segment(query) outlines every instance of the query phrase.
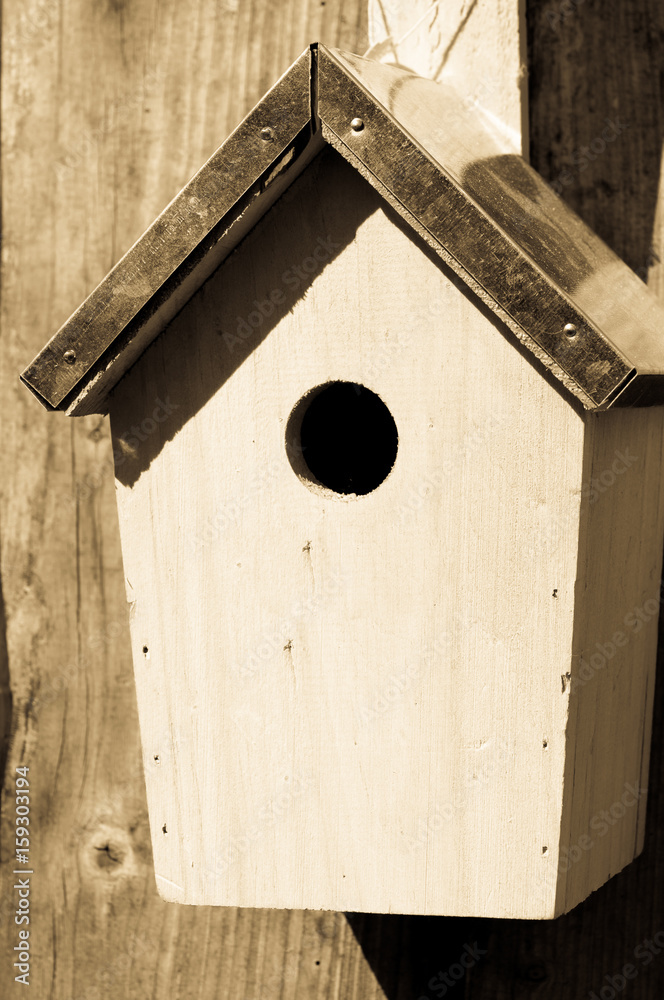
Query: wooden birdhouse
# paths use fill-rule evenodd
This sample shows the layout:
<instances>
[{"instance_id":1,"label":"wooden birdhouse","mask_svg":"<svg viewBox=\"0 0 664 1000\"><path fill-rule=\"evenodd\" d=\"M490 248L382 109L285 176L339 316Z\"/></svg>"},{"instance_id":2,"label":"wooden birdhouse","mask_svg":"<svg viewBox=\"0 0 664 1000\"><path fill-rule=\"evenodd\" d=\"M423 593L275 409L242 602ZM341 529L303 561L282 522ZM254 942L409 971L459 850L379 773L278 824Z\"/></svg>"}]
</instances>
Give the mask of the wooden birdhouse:
<instances>
[{"instance_id":1,"label":"wooden birdhouse","mask_svg":"<svg viewBox=\"0 0 664 1000\"><path fill-rule=\"evenodd\" d=\"M404 71L316 45L302 55L59 331L21 377L46 406L72 414L110 413L120 523L157 883L165 899L196 904L544 918L567 911L632 860L643 844L663 536L664 318L646 287L567 207L520 157L503 153L487 128L454 91Z\"/></svg>"}]
</instances>

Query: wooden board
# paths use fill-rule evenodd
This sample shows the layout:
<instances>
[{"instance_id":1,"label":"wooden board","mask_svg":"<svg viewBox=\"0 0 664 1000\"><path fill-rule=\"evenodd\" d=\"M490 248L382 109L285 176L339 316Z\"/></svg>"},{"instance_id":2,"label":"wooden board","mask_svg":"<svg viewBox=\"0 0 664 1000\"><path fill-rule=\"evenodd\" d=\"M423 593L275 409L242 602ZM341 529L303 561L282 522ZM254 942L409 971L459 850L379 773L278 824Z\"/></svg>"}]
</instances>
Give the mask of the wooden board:
<instances>
[{"instance_id":1,"label":"wooden board","mask_svg":"<svg viewBox=\"0 0 664 1000\"><path fill-rule=\"evenodd\" d=\"M109 998L181 997L382 996L381 990L344 917L170 906L157 896L150 848L108 424L96 417L77 422L45 413L18 383L18 372L312 38L355 51L366 47L365 2L193 3L151 2L101 4L34 2L2 5L3 348L1 361L2 481L0 517L3 608L0 653L2 702L12 719L2 815L2 891L0 897L0 992L4 997ZM30 765L33 878L30 989L14 982L15 896L13 886L14 767Z\"/></svg>"},{"instance_id":2,"label":"wooden board","mask_svg":"<svg viewBox=\"0 0 664 1000\"><path fill-rule=\"evenodd\" d=\"M661 551L664 538L664 494L662 490L664 431L664 407L622 411L586 415L587 439L583 474L579 551L576 580L576 615L570 676L561 678L561 686L569 691L563 827L557 868L560 884L559 913L570 909L641 852L645 832L652 709L656 666L657 626L660 604ZM542 539L544 551L556 549L560 526L553 523Z\"/></svg>"},{"instance_id":3,"label":"wooden board","mask_svg":"<svg viewBox=\"0 0 664 1000\"><path fill-rule=\"evenodd\" d=\"M528 5L530 86L531 163L638 274L661 295L661 186L662 113L661 68L662 8L656 4ZM660 630L644 851L636 861L569 914L552 923L494 922L490 927L489 954L470 971L466 988L468 997L492 996L499 1000L527 997L557 998L609 995L627 965L630 977L617 995L632 1000L649 1000L664 991L664 964L654 941L664 923L660 870L664 821L662 785L664 686L661 670L662 639ZM627 127L617 141L596 155L589 147L609 120L617 116ZM616 614L616 629L623 628L624 608ZM657 597L658 582L655 578L651 592Z\"/></svg>"},{"instance_id":4,"label":"wooden board","mask_svg":"<svg viewBox=\"0 0 664 1000\"><path fill-rule=\"evenodd\" d=\"M584 422L411 236L364 180L331 150L297 183L115 389L110 409L115 449L121 453L123 434L149 420L155 400L167 400L178 409L121 460L118 496L145 754L160 758L147 779L159 891L182 902L361 910L525 916L543 864L541 843L554 845L558 835L566 700L560 697L560 677L569 663L577 533L573 515L560 542L560 601L553 601L545 565L526 577L518 560L520 546L539 529L538 510L517 494L531 476L561 520L567 496L580 487ZM399 451L393 472L377 491L351 502L307 490L290 467L283 438L290 412L306 391L336 378L367 385L385 401L399 430ZM548 792L543 809L514 810L516 794L534 768ZM279 313L262 321L249 341L233 338L277 289L285 294ZM296 275L322 241L332 248L309 282ZM542 445L555 430L564 442L562 471ZM550 728L560 739L544 755L541 741ZM533 666L525 676L510 669L511 658ZM530 614L541 628L526 632L518 626ZM404 689L386 711L380 708L400 684Z\"/></svg>"}]
</instances>

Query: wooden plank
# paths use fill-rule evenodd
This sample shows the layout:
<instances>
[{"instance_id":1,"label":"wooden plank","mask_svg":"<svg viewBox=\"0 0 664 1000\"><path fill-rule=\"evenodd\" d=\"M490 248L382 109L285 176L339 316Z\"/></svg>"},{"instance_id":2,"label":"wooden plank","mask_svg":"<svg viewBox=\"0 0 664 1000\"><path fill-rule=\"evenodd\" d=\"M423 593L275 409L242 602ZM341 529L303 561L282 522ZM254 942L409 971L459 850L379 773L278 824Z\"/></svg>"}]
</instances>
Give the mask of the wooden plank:
<instances>
[{"instance_id":1,"label":"wooden plank","mask_svg":"<svg viewBox=\"0 0 664 1000\"><path fill-rule=\"evenodd\" d=\"M586 415L586 460L583 475L579 554L575 587L577 594L574 648L569 678L562 678L562 686L570 689L565 780L565 811L557 869L560 883L560 912L570 909L632 860L642 849L645 827L653 693L655 677L662 544L664 539L662 476L662 450L664 438L664 407ZM557 531L543 539L545 549L556 545Z\"/></svg>"},{"instance_id":2,"label":"wooden plank","mask_svg":"<svg viewBox=\"0 0 664 1000\"><path fill-rule=\"evenodd\" d=\"M651 0L633 0L628 4L526 4L529 39L531 157L533 165L634 270L661 294L662 219L661 210L661 65L662 9ZM664 686L660 668L656 689L644 852L639 859L567 915L555 921L440 921L435 932L443 942L458 934L455 945L434 950L405 945L408 955L419 958L419 970L409 981L410 991L394 989L389 996L431 998L441 994L444 983L460 985L455 967L464 945L478 943L480 954L467 974L464 994L467 1000L519 1000L535 996L544 1000L620 995L630 1000L649 1000L664 991L664 964L661 951L664 904L659 873L664 821L662 777ZM387 921L394 930L404 927L399 918L366 918L353 926L381 981L388 982L393 966L393 945L379 940ZM620 138L597 153L589 148L593 140L599 150L606 118L617 121L627 126ZM621 984L623 966L630 963L638 975ZM421 921L413 932L422 935L432 921Z\"/></svg>"},{"instance_id":3,"label":"wooden plank","mask_svg":"<svg viewBox=\"0 0 664 1000\"><path fill-rule=\"evenodd\" d=\"M12 735L3 804L0 980L4 996L21 995L12 966L16 937L13 865L14 767L30 766L33 876L31 995L54 998L230 997L379 996L383 994L342 916L180 907L164 903L155 893L127 630L126 596L117 530L111 451L107 424L96 417L74 422L44 413L18 383L18 372L298 54L314 38L351 50L366 48L365 3L330 0L324 5L295 0L276 3L151 3L95 5L69 0L60 4L36 0L24 5L2 4L3 183L2 428L1 567L6 641L13 702Z\"/></svg>"},{"instance_id":4,"label":"wooden plank","mask_svg":"<svg viewBox=\"0 0 664 1000\"><path fill-rule=\"evenodd\" d=\"M662 215L657 210L661 152L661 65L662 9L651 0L633 0L628 4L528 4L531 150L532 163L599 234L631 265L639 276L661 293ZM461 989L455 968L453 981L448 977L465 944L477 942L482 952L466 976L465 997L512 1000L536 996L547 1000L618 995L634 1000L649 1000L664 991L664 964L660 950L664 901L659 874L664 818L662 779L664 684L660 675L655 690L655 707L644 854L569 914L553 922L517 921L441 921L436 933L445 941L455 932L457 948L421 949L419 973L408 982L413 992L394 990L390 996L421 995L421 1000L441 995L444 974ZM386 982L393 967L392 946L376 940L386 921L402 927L398 918L367 918L354 928L379 977ZM599 150L606 117L615 122L617 117L627 126L621 137L598 153L589 148L593 140ZM631 962L638 975L621 984L620 977L624 965ZM423 921L414 933L424 933Z\"/></svg>"},{"instance_id":5,"label":"wooden plank","mask_svg":"<svg viewBox=\"0 0 664 1000\"><path fill-rule=\"evenodd\" d=\"M660 84L663 13L658 3L634 0L627 5L562 4L527 4L529 22L531 162L598 233L661 295L661 133L662 97ZM662 773L664 702L660 640L649 775L644 851L637 860L565 917L551 923L497 921L491 924L488 954L469 972L466 997L502 1000L535 996L545 1000L617 994L630 1000L649 1000L664 991L664 963L654 939L664 926L664 905L659 874L664 824ZM600 150L602 128L617 116L626 127L614 143ZM625 609L615 609L616 630L624 626ZM624 965L632 966L630 976L619 990ZM596 844L589 856L604 846L595 829ZM652 597L657 600L659 581L652 579ZM642 518L633 512L634 527Z\"/></svg>"},{"instance_id":6,"label":"wooden plank","mask_svg":"<svg viewBox=\"0 0 664 1000\"><path fill-rule=\"evenodd\" d=\"M361 52L352 35L361 4L349 16L330 0L323 11L316 7L310 16L330 18L319 32L314 24L307 38L305 5L276 6L274 19L256 4L239 10L237 33L209 32L210 8L203 4L186 14L160 4L159 18L146 3L95 13L66 5L63 63L66 80L55 87L59 9L39 2L21 10L5 4L3 55L5 123L23 115L11 146L5 128L5 303L4 460L18 474L2 504L2 573L8 609L16 731L12 754L19 761L27 746L48 771L41 785L40 842L53 838L43 858L54 866L39 900L39 989L52 982L54 940L60 965L52 996L71 996L73 962L78 963L80 988L120 996L237 995L252 969L251 989L258 995L256 974L278 995L279 960L286 940L285 981L292 988L294 959L307 992L314 976L321 995L373 996L379 987L363 978L363 965L341 922L305 921L306 935L299 938L298 914L291 915L288 933L266 957L261 912L216 911L204 908L174 910L154 899L149 870L108 893L81 893L69 879L65 911L60 863L64 852L72 849L71 814L82 807L70 785L78 751L70 745L70 725L60 708L75 685L89 685L92 698L111 696L111 713L95 717L98 732L122 726L123 742L132 742L138 770L136 734L126 716L133 701L127 649L107 631L116 612L96 614L108 664L83 673L69 656L76 624L71 582L63 569L78 544L71 526L59 543L55 533L71 520L56 502L76 489L98 539L105 520L99 506L110 464L109 446L96 443L95 421L75 435L76 479L72 472L70 427L40 421L16 387L17 372L217 144L228 102L238 98L237 121L274 79L273 61L283 68L311 36ZM651 0L631 0L630 5L530 5L533 162L641 276L659 271L649 251L661 242L660 225L652 237L661 147L658 60L662 10ZM485 949L469 975L468 996L564 998L596 991L662 927L662 901L657 875L662 803L658 766L651 769L646 851L639 861L568 916L551 924L414 919L368 915L352 920L354 933L389 997L436 996L428 982L457 961L466 943ZM137 39L155 35L147 70L159 62L169 97L145 115L133 100L148 58ZM647 999L663 992L664 966L656 954L621 995ZM630 130L601 155L571 157L600 134L604 118L618 115ZM70 787L60 812L48 817L49 761L58 759L64 731L64 776L56 791ZM83 601L100 605L100 566L88 557L81 561ZM53 724L24 717L30 694L40 684L47 708L59 712ZM53 109L64 103L71 126L69 143L55 146ZM92 811L116 751L105 747L92 783ZM53 163L74 173L66 201L55 201ZM663 684L659 684L653 762L660 761ZM73 913L95 925L75 949ZM104 798L114 810L113 795L121 775L108 774ZM104 578L106 600L121 610L122 600ZM131 787L141 790L137 770L120 765ZM49 278L56 258L66 291ZM132 951L136 960L130 978L121 966ZM3 959L14 933L3 926ZM59 226L61 251L52 252L56 220ZM325 948L320 967L311 964L319 946ZM159 963L150 949L160 939L163 945ZM224 73L233 72L235 87L224 87ZM290 32L299 32L296 44L286 52ZM115 180L126 196L114 202ZM203 91L215 97L207 103L197 100ZM88 23L80 39L72 27ZM135 167L141 149L146 170ZM24 622L36 622L21 639ZM120 60L123 44L133 58ZM2 895L5 923L9 896ZM113 675L120 689L105 682Z\"/></svg>"},{"instance_id":7,"label":"wooden plank","mask_svg":"<svg viewBox=\"0 0 664 1000\"><path fill-rule=\"evenodd\" d=\"M524 5L520 0L452 0L442 3L425 0L368 0L370 57L408 67L423 77L441 82L451 82L463 94L470 109L488 124L500 129L506 149L528 155L527 78L527 62Z\"/></svg>"}]
</instances>

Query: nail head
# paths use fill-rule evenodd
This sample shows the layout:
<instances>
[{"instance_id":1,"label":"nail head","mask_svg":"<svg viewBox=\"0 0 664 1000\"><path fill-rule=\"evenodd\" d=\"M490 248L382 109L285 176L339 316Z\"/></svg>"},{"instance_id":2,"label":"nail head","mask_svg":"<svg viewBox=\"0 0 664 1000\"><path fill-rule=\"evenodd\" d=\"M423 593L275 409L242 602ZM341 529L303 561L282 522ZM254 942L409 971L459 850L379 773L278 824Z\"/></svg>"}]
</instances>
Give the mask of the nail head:
<instances>
[{"instance_id":1,"label":"nail head","mask_svg":"<svg viewBox=\"0 0 664 1000\"><path fill-rule=\"evenodd\" d=\"M362 119L356 116L351 122L351 129L357 133L361 132L364 128L364 123Z\"/></svg>"}]
</instances>

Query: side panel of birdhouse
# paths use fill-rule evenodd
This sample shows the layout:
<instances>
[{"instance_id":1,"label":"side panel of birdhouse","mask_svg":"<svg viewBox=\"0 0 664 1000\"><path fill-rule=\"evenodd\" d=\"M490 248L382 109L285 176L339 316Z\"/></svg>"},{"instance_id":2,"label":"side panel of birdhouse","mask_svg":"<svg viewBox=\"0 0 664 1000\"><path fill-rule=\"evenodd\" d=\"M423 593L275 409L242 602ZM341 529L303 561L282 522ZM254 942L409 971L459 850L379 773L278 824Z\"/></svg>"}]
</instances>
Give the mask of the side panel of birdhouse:
<instances>
[{"instance_id":1,"label":"side panel of birdhouse","mask_svg":"<svg viewBox=\"0 0 664 1000\"><path fill-rule=\"evenodd\" d=\"M570 708L561 845L558 866L560 880L557 912L566 912L632 860L642 850L645 830L649 759L659 613L662 599L660 587L664 522L662 479L664 434L664 407L612 411L587 415L586 459L583 480L574 652L568 675L560 679L570 696Z\"/></svg>"},{"instance_id":2,"label":"side panel of birdhouse","mask_svg":"<svg viewBox=\"0 0 664 1000\"><path fill-rule=\"evenodd\" d=\"M563 796L571 786L567 730L573 650L584 648L575 614L579 541L584 525L584 479L589 470L587 418L348 165L327 150L269 213L120 383L111 402L120 516L157 882L162 896L185 903L523 917L551 917L561 905L561 822L575 829ZM398 452L390 474L366 496L339 494L311 483L294 411L312 390L334 380L365 386L382 399L398 429ZM327 421L346 421L342 408ZM627 568L626 592L635 589Z\"/></svg>"}]
</instances>

